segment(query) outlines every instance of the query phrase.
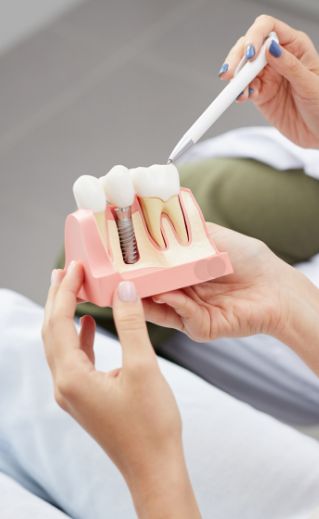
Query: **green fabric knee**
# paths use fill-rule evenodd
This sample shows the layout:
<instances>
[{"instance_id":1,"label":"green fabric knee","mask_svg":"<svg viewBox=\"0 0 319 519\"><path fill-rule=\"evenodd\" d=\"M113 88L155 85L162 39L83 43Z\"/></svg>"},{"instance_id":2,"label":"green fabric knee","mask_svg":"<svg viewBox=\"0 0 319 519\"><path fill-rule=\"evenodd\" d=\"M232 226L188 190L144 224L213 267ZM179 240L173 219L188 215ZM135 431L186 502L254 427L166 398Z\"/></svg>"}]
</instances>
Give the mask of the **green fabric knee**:
<instances>
[{"instance_id":1,"label":"green fabric knee","mask_svg":"<svg viewBox=\"0 0 319 519\"><path fill-rule=\"evenodd\" d=\"M305 175L303 170L278 171L266 165L253 160L243 159L217 158L184 165L179 168L182 186L191 188L207 220L216 223L262 240L279 256L289 263L294 263L308 259L319 251L319 235L318 231L319 211L319 182ZM78 305L77 316L91 314L99 325L113 334L117 333L112 318L112 310L108 308L101 308L89 303ZM155 347L171 335L175 331L149 324L150 339ZM63 268L65 256L61 255L58 266Z\"/></svg>"},{"instance_id":2,"label":"green fabric knee","mask_svg":"<svg viewBox=\"0 0 319 519\"><path fill-rule=\"evenodd\" d=\"M315 179L305 175L303 170L278 171L271 167L256 161L248 159L239 159L218 158L185 165L180 168L181 183L192 190L202 209L206 220L222 225L247 235L255 237L263 241L280 257L292 264L308 259L319 251L319 235L318 231L319 211L319 182Z\"/></svg>"}]
</instances>

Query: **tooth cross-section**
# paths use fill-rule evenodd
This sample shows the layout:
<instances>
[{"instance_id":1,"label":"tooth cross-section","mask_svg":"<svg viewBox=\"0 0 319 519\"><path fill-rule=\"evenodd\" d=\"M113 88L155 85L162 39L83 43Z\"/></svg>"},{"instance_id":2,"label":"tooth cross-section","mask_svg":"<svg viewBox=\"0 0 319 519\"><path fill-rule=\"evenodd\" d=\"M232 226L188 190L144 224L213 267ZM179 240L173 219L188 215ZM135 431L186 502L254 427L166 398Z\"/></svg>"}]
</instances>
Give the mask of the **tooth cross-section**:
<instances>
[{"instance_id":1,"label":"tooth cross-section","mask_svg":"<svg viewBox=\"0 0 319 519\"><path fill-rule=\"evenodd\" d=\"M188 236L184 217L179 198L180 184L178 171L174 165L154 165L148 168L137 168L131 172L135 189L138 195L143 212L145 221L150 234L159 247L164 248L166 247L161 228L162 220L162 216L166 214L174 228L178 240L184 245L188 243Z\"/></svg>"}]
</instances>

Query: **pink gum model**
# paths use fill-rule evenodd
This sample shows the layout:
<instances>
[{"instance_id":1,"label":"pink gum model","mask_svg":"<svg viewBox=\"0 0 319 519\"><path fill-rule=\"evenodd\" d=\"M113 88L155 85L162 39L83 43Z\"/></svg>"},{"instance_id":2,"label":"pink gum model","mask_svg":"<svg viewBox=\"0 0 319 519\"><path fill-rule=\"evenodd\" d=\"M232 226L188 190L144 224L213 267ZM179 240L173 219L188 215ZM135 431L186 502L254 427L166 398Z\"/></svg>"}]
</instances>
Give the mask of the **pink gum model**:
<instances>
[{"instance_id":1,"label":"pink gum model","mask_svg":"<svg viewBox=\"0 0 319 519\"><path fill-rule=\"evenodd\" d=\"M143 250L139 247L140 259L133 265L122 264L120 272L115 263L110 237L107 236L108 249L103 245L96 222L94 214L89 210L78 210L67 217L65 227L65 252L66 256L65 269L72 260L77 260L83 265L85 274L84 282L78 296L81 301L88 301L102 307L111 306L114 291L121 280L133 280L138 292L142 298L204 282L229 274L233 272L230 260L226 252L219 252L208 234L208 230L202 213L193 195L189 189L182 188L179 197L185 218L189 239L189 244L182 246L175 239L176 248L182 249L183 258L179 264L170 265L167 258L168 264L163 267L163 263L154 261L153 265L143 260ZM166 252L155 245L144 223L143 235L144 247L146 235L148 241L147 248L152 250L153 258L162 256ZM105 218L109 232L111 224L114 233L114 219L112 209L107 205L105 213ZM140 216L138 222L144 222L143 214L139 203L136 198L132 208L132 215L136 217ZM167 248L175 247L172 239ZM168 222L166 223L166 230L169 231ZM139 245L139 235L136 240ZM185 210L187 205L189 213ZM195 253L196 259L192 259ZM163 233L166 238L165 229Z\"/></svg>"}]
</instances>

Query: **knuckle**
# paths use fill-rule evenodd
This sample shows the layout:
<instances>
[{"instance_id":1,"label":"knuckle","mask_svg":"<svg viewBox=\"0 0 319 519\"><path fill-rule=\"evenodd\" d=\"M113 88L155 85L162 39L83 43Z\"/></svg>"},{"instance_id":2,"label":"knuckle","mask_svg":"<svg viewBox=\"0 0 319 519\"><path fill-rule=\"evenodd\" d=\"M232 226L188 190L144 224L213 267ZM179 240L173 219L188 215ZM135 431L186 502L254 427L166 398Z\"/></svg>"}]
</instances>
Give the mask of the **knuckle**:
<instances>
[{"instance_id":1,"label":"knuckle","mask_svg":"<svg viewBox=\"0 0 319 519\"><path fill-rule=\"evenodd\" d=\"M51 334L55 332L56 329L60 322L59 316L58 316L56 312L52 312L51 314L44 325L45 336L47 337Z\"/></svg>"},{"instance_id":2,"label":"knuckle","mask_svg":"<svg viewBox=\"0 0 319 519\"><path fill-rule=\"evenodd\" d=\"M262 24L266 24L271 21L273 21L273 18L270 16L266 14L261 14L255 19L255 23Z\"/></svg>"},{"instance_id":3,"label":"knuckle","mask_svg":"<svg viewBox=\"0 0 319 519\"><path fill-rule=\"evenodd\" d=\"M306 41L310 40L309 39L308 35L304 32L300 30L297 31L297 32L300 39Z\"/></svg>"},{"instance_id":4,"label":"knuckle","mask_svg":"<svg viewBox=\"0 0 319 519\"><path fill-rule=\"evenodd\" d=\"M118 315L118 322L122 328L130 330L135 331L141 330L145 328L145 322L142 318L140 314L136 312L125 313L124 312Z\"/></svg>"},{"instance_id":5,"label":"knuckle","mask_svg":"<svg viewBox=\"0 0 319 519\"><path fill-rule=\"evenodd\" d=\"M77 379L72 372L70 372L66 375L57 375L55 384L57 393L63 398L69 400L73 398L76 394L78 385L77 384Z\"/></svg>"},{"instance_id":6,"label":"knuckle","mask_svg":"<svg viewBox=\"0 0 319 519\"><path fill-rule=\"evenodd\" d=\"M156 362L154 362L152 358L147 358L141 357L143 358L137 358L131 361L130 366L130 374L133 379L139 381L143 380L144 384L148 377L153 377L157 366Z\"/></svg>"},{"instance_id":7,"label":"knuckle","mask_svg":"<svg viewBox=\"0 0 319 519\"><path fill-rule=\"evenodd\" d=\"M62 409L66 411L67 409L67 404L65 399L58 388L55 388L54 395L56 403L57 401L58 406L62 408Z\"/></svg>"},{"instance_id":8,"label":"knuckle","mask_svg":"<svg viewBox=\"0 0 319 519\"><path fill-rule=\"evenodd\" d=\"M311 39L308 34L302 31L298 31L298 35L303 47L310 49L314 48L313 47L313 43Z\"/></svg>"},{"instance_id":9,"label":"knuckle","mask_svg":"<svg viewBox=\"0 0 319 519\"><path fill-rule=\"evenodd\" d=\"M269 259L273 254L271 250L266 243L261 240L257 240L257 245L256 252L261 256L265 258Z\"/></svg>"},{"instance_id":10,"label":"knuckle","mask_svg":"<svg viewBox=\"0 0 319 519\"><path fill-rule=\"evenodd\" d=\"M287 58L287 65L290 71L293 75L297 75L299 72L300 68L300 64L298 60L293 56L292 55L288 55Z\"/></svg>"}]
</instances>

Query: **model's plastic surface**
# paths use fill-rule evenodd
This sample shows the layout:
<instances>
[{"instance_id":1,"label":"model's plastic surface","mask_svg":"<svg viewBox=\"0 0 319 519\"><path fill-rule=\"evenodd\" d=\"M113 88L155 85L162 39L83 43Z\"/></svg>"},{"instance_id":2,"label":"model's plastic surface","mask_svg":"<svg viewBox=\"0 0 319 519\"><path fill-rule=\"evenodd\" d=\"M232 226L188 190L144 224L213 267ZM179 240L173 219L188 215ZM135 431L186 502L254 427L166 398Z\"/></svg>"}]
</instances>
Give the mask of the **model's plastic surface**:
<instances>
[{"instance_id":1,"label":"model's plastic surface","mask_svg":"<svg viewBox=\"0 0 319 519\"><path fill-rule=\"evenodd\" d=\"M85 273L84 283L78 296L81 301L88 301L102 307L111 306L114 291L121 280L133 280L141 298L200 283L229 274L233 271L227 252L219 252L209 237L205 221L201 211L190 190L182 188L179 194L179 198L185 220L189 240L186 245L181 242L167 214L162 214L161 227L166 247L161 249L148 232L139 199L136 198L132 207L132 218L140 258L135 264L126 264L123 259L113 207L108 205L105 210L106 232L106 239L102 241L94 213L90 210L80 209L66 217L65 238L66 268L73 259L82 263Z\"/></svg>"}]
</instances>

